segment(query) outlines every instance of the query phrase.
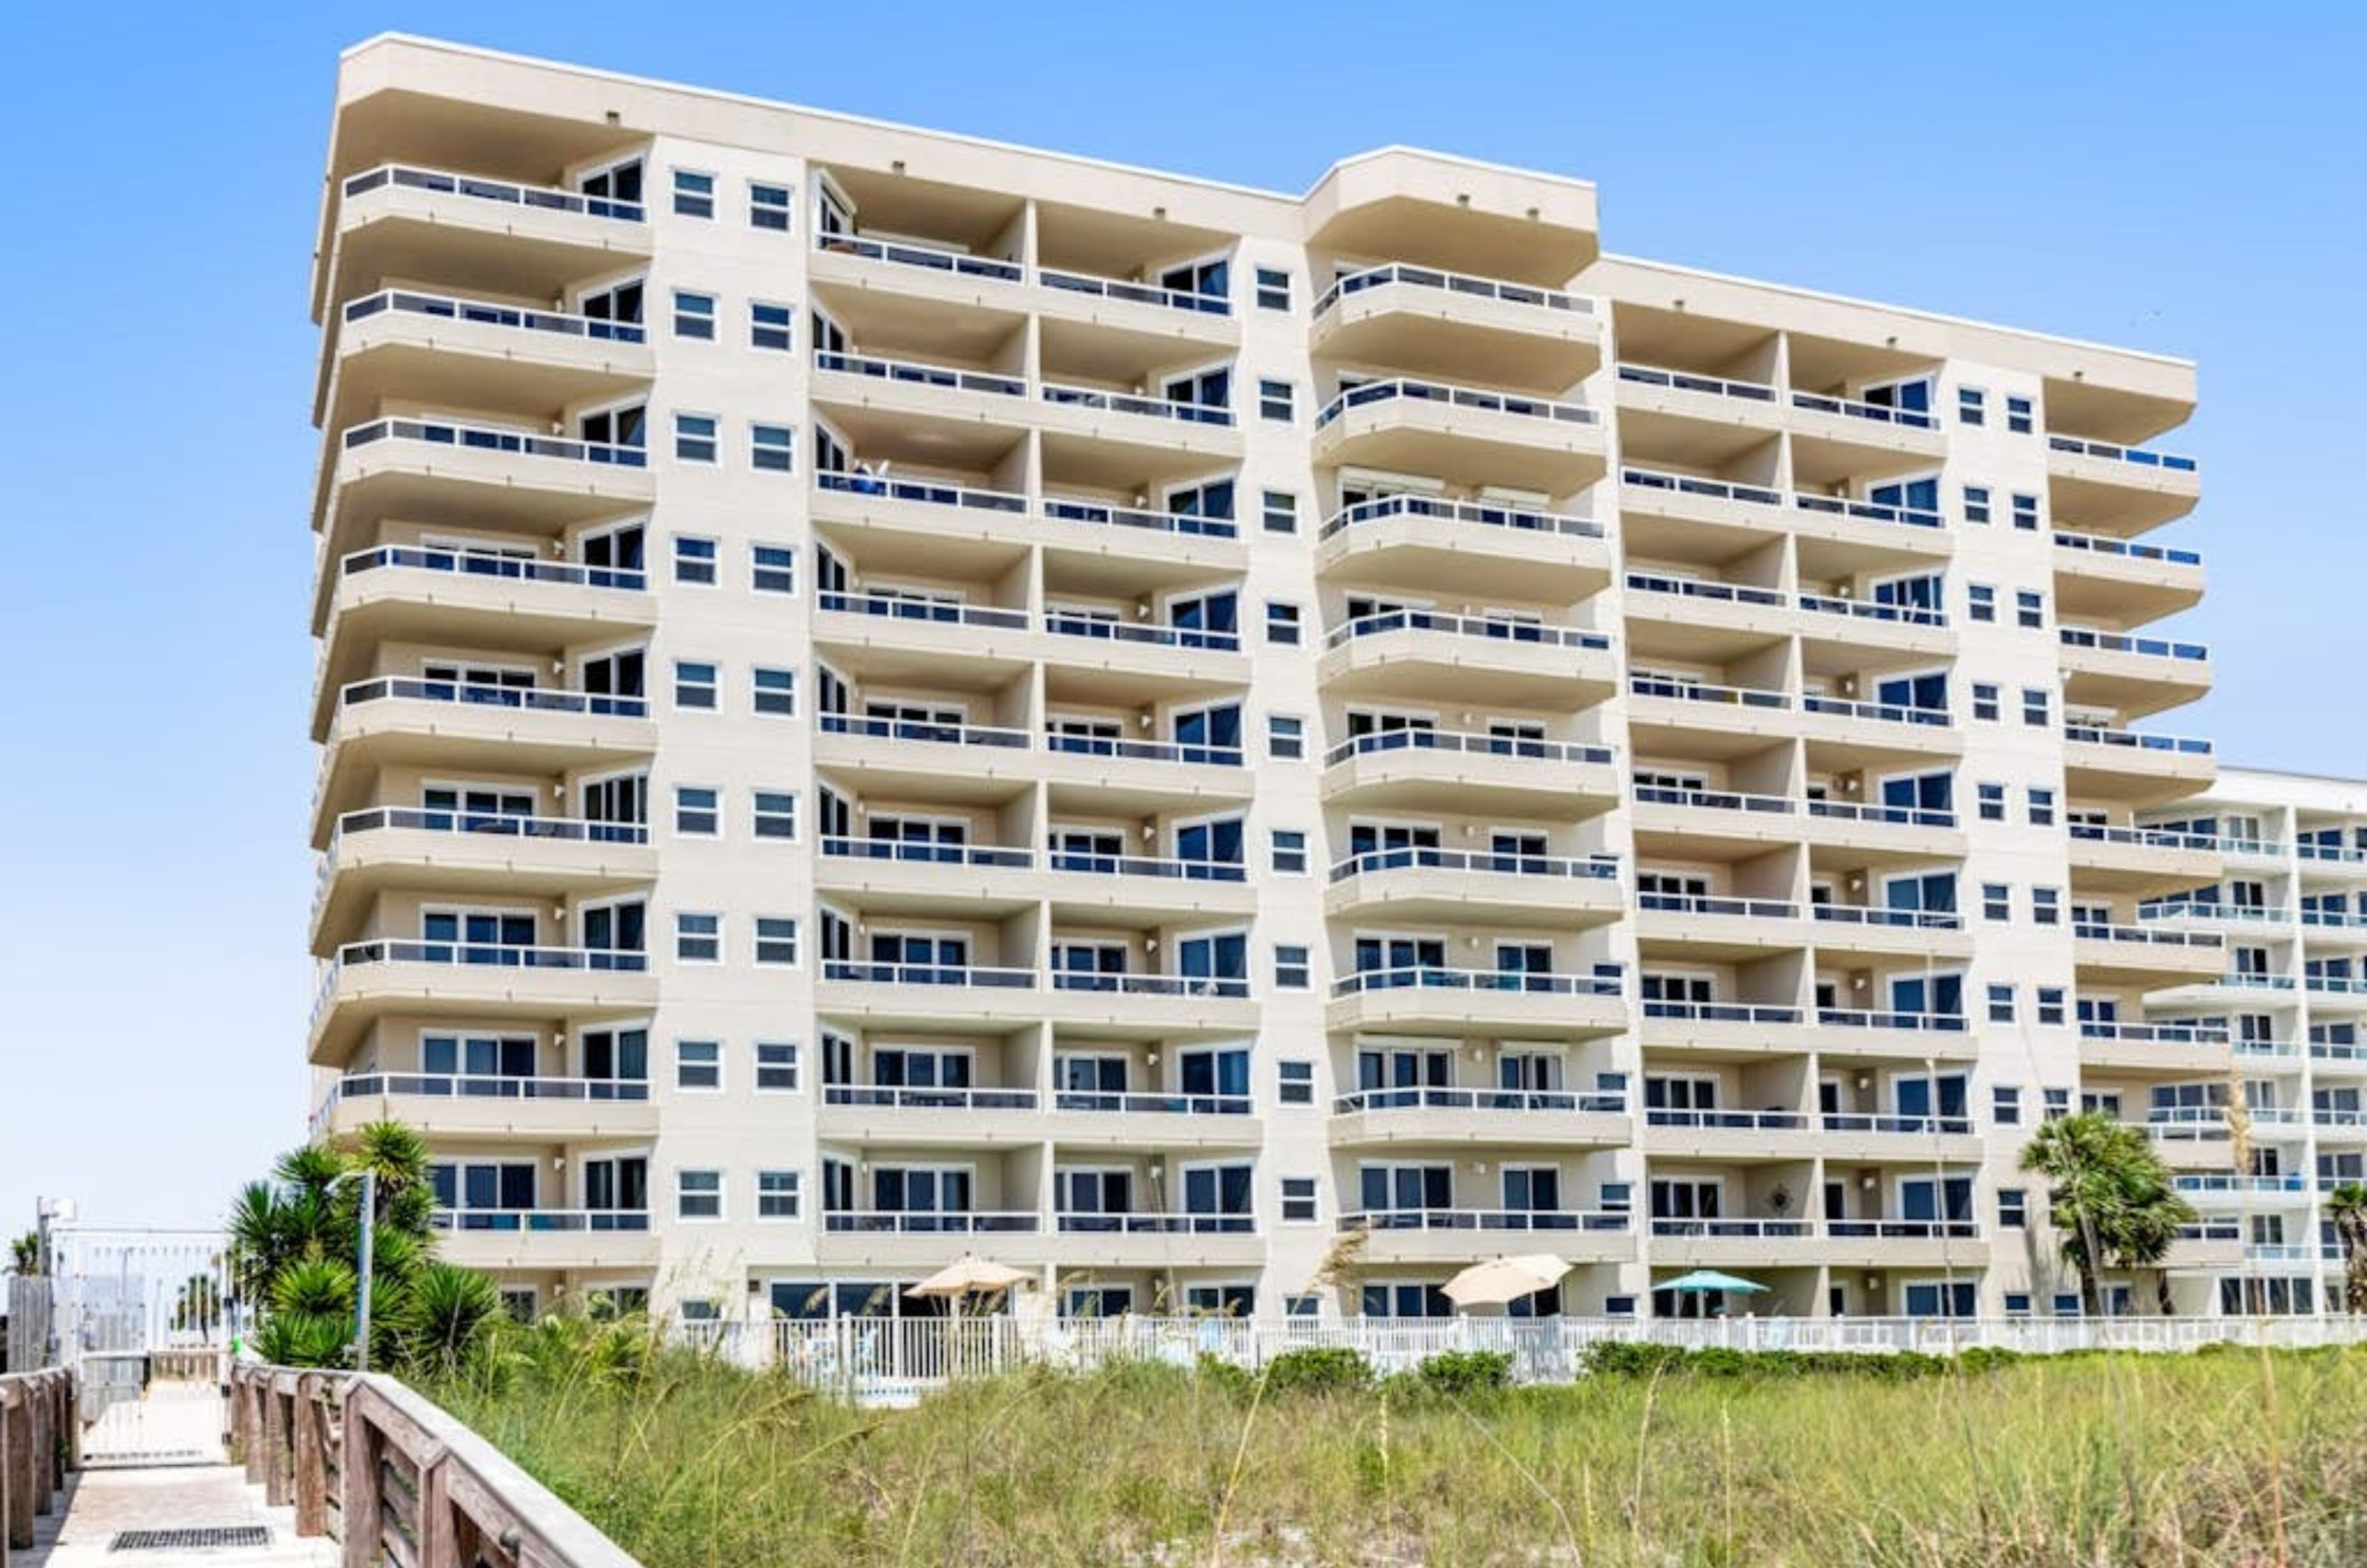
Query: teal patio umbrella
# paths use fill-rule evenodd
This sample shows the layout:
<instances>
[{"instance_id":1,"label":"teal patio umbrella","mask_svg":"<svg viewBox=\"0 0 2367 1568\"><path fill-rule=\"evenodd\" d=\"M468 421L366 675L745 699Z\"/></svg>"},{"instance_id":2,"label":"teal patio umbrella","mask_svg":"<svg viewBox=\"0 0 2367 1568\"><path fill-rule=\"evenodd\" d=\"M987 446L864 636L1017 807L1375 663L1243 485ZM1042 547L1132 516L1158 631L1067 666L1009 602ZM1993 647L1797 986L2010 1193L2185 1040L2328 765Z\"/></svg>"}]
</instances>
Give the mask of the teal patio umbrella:
<instances>
[{"instance_id":1,"label":"teal patio umbrella","mask_svg":"<svg viewBox=\"0 0 2367 1568\"><path fill-rule=\"evenodd\" d=\"M1662 1283L1654 1288L1685 1293L1762 1292L1771 1288L1761 1283L1714 1270L1705 1269L1691 1272Z\"/></svg>"}]
</instances>

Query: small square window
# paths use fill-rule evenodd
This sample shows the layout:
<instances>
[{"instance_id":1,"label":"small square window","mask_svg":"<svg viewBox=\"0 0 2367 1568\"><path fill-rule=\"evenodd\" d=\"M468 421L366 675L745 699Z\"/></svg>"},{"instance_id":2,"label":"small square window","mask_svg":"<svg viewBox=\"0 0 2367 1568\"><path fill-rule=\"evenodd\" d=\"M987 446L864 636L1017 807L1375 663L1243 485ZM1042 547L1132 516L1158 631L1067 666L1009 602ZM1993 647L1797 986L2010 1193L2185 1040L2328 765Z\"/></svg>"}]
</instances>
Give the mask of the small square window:
<instances>
[{"instance_id":1,"label":"small square window","mask_svg":"<svg viewBox=\"0 0 2367 1568\"><path fill-rule=\"evenodd\" d=\"M2025 1188L2000 1188L1998 1191L1999 1225L2006 1229L2024 1229L2027 1224L2027 1197Z\"/></svg>"},{"instance_id":2,"label":"small square window","mask_svg":"<svg viewBox=\"0 0 2367 1568\"><path fill-rule=\"evenodd\" d=\"M1287 1224L1314 1224L1318 1218L1318 1181L1312 1177L1285 1177L1281 1179L1281 1219Z\"/></svg>"},{"instance_id":3,"label":"small square window","mask_svg":"<svg viewBox=\"0 0 2367 1568\"><path fill-rule=\"evenodd\" d=\"M722 1172L715 1169L683 1169L676 1172L677 1218L687 1221L719 1220L723 1217Z\"/></svg>"},{"instance_id":4,"label":"small square window","mask_svg":"<svg viewBox=\"0 0 2367 1568\"><path fill-rule=\"evenodd\" d=\"M1270 715L1268 720L1268 748L1270 757L1276 760L1293 760L1304 757L1304 719L1292 716Z\"/></svg>"},{"instance_id":5,"label":"small square window","mask_svg":"<svg viewBox=\"0 0 2367 1568\"><path fill-rule=\"evenodd\" d=\"M1987 986L1988 1019L1989 1022L2010 1024L2015 1021L2014 987L2005 983L1992 983Z\"/></svg>"},{"instance_id":6,"label":"small square window","mask_svg":"<svg viewBox=\"0 0 2367 1568\"><path fill-rule=\"evenodd\" d=\"M1297 1318L1319 1318L1321 1314L1321 1298L1319 1294L1307 1293L1286 1295L1285 1300L1285 1316Z\"/></svg>"},{"instance_id":7,"label":"small square window","mask_svg":"<svg viewBox=\"0 0 2367 1568\"><path fill-rule=\"evenodd\" d=\"M1297 645L1301 639L1301 613L1299 605L1269 601L1266 606L1266 638L1271 643L1285 645Z\"/></svg>"},{"instance_id":8,"label":"small square window","mask_svg":"<svg viewBox=\"0 0 2367 1568\"><path fill-rule=\"evenodd\" d=\"M2007 400L2007 428L2010 434L2033 434L2034 423L2034 409L2033 400L2027 397L2010 396Z\"/></svg>"},{"instance_id":9,"label":"small square window","mask_svg":"<svg viewBox=\"0 0 2367 1568\"><path fill-rule=\"evenodd\" d=\"M790 192L787 186L767 183L752 182L750 186L750 223L755 229L786 232L790 227Z\"/></svg>"},{"instance_id":10,"label":"small square window","mask_svg":"<svg viewBox=\"0 0 2367 1568\"><path fill-rule=\"evenodd\" d=\"M2050 723L2050 698L2046 690L2035 688L2025 688L2022 693L2022 717L2026 726L2043 728Z\"/></svg>"},{"instance_id":11,"label":"small square window","mask_svg":"<svg viewBox=\"0 0 2367 1568\"><path fill-rule=\"evenodd\" d=\"M1295 1059L1277 1061L1277 1102L1282 1105L1310 1106L1314 1103L1315 1069L1312 1061Z\"/></svg>"},{"instance_id":12,"label":"small square window","mask_svg":"<svg viewBox=\"0 0 2367 1568\"><path fill-rule=\"evenodd\" d=\"M2006 816L2006 787L2000 783L1981 783L1976 784L1977 813L1980 820L2003 821Z\"/></svg>"},{"instance_id":13,"label":"small square window","mask_svg":"<svg viewBox=\"0 0 2367 1568\"><path fill-rule=\"evenodd\" d=\"M1982 887L1982 918L1988 921L2006 921L2010 919L2010 885L2003 883L1983 883Z\"/></svg>"},{"instance_id":14,"label":"small square window","mask_svg":"<svg viewBox=\"0 0 2367 1568\"><path fill-rule=\"evenodd\" d=\"M675 214L698 219L711 219L714 214L714 176L710 174L677 169L673 172L673 207Z\"/></svg>"},{"instance_id":15,"label":"small square window","mask_svg":"<svg viewBox=\"0 0 2367 1568\"><path fill-rule=\"evenodd\" d=\"M1262 504L1263 526L1265 532L1275 534L1295 534L1297 528L1297 497L1291 492L1270 490L1263 491Z\"/></svg>"},{"instance_id":16,"label":"small square window","mask_svg":"<svg viewBox=\"0 0 2367 1568\"><path fill-rule=\"evenodd\" d=\"M760 1043L755 1047L755 1088L760 1093L793 1093L801 1091L799 1047L794 1043Z\"/></svg>"},{"instance_id":17,"label":"small square window","mask_svg":"<svg viewBox=\"0 0 2367 1568\"><path fill-rule=\"evenodd\" d=\"M798 962L798 922L794 917L759 916L754 920L755 935L754 962L760 965L794 967Z\"/></svg>"},{"instance_id":18,"label":"small square window","mask_svg":"<svg viewBox=\"0 0 2367 1568\"><path fill-rule=\"evenodd\" d=\"M2058 987L2042 987L2037 988L2037 1021L2043 1025L2061 1026L2066 1021L2065 988ZM2049 1090L2050 1097L2059 1091Z\"/></svg>"},{"instance_id":19,"label":"small square window","mask_svg":"<svg viewBox=\"0 0 2367 1568\"><path fill-rule=\"evenodd\" d=\"M787 352L792 349L794 313L790 307L756 301L751 305L751 347L761 350Z\"/></svg>"},{"instance_id":20,"label":"small square window","mask_svg":"<svg viewBox=\"0 0 2367 1568\"><path fill-rule=\"evenodd\" d=\"M759 423L751 426L751 463L756 470L786 473L792 471L795 437L793 430L786 426Z\"/></svg>"},{"instance_id":21,"label":"small square window","mask_svg":"<svg viewBox=\"0 0 2367 1568\"><path fill-rule=\"evenodd\" d=\"M2031 786L2028 791L2028 818L2031 824L2036 826L2052 826L2056 822L2056 792L2052 787Z\"/></svg>"},{"instance_id":22,"label":"small square window","mask_svg":"<svg viewBox=\"0 0 2367 1568\"><path fill-rule=\"evenodd\" d=\"M713 662L677 660L674 666L674 705L679 709L715 710L718 706L718 668Z\"/></svg>"},{"instance_id":23,"label":"small square window","mask_svg":"<svg viewBox=\"0 0 2367 1568\"><path fill-rule=\"evenodd\" d=\"M801 1172L791 1170L761 1170L756 1173L756 1213L759 1220L792 1220L799 1217L801 1202Z\"/></svg>"},{"instance_id":24,"label":"small square window","mask_svg":"<svg viewBox=\"0 0 2367 1568\"><path fill-rule=\"evenodd\" d=\"M674 579L678 583L711 586L717 583L718 542L710 537L675 536L674 539Z\"/></svg>"},{"instance_id":25,"label":"small square window","mask_svg":"<svg viewBox=\"0 0 2367 1568\"><path fill-rule=\"evenodd\" d=\"M1259 383L1259 404L1261 416L1268 421L1289 422L1295 417L1294 391L1290 383L1283 380L1261 379Z\"/></svg>"},{"instance_id":26,"label":"small square window","mask_svg":"<svg viewBox=\"0 0 2367 1568\"><path fill-rule=\"evenodd\" d=\"M1976 720L1997 721L2000 716L2000 688L1994 682L1976 682L1971 686L1973 716Z\"/></svg>"},{"instance_id":27,"label":"small square window","mask_svg":"<svg viewBox=\"0 0 2367 1568\"><path fill-rule=\"evenodd\" d=\"M1307 834L1303 830L1276 829L1272 834L1274 869L1277 874L1303 874L1308 869Z\"/></svg>"},{"instance_id":28,"label":"small square window","mask_svg":"<svg viewBox=\"0 0 2367 1568\"><path fill-rule=\"evenodd\" d=\"M677 337L708 341L713 341L716 334L716 300L713 295L676 289L674 293L673 331Z\"/></svg>"},{"instance_id":29,"label":"small square window","mask_svg":"<svg viewBox=\"0 0 2367 1568\"><path fill-rule=\"evenodd\" d=\"M676 458L685 463L714 464L718 456L718 421L714 416L677 412L674 417Z\"/></svg>"},{"instance_id":30,"label":"small square window","mask_svg":"<svg viewBox=\"0 0 2367 1568\"><path fill-rule=\"evenodd\" d=\"M796 553L787 547L759 544L752 547L752 588L754 592L779 594L794 594Z\"/></svg>"},{"instance_id":31,"label":"small square window","mask_svg":"<svg viewBox=\"0 0 2367 1568\"><path fill-rule=\"evenodd\" d=\"M757 790L753 794L753 834L756 839L794 841L798 836L798 795L792 792L774 790Z\"/></svg>"},{"instance_id":32,"label":"small square window","mask_svg":"<svg viewBox=\"0 0 2367 1568\"><path fill-rule=\"evenodd\" d=\"M675 1087L679 1089L692 1091L719 1091L724 1086L720 1043L713 1041L683 1040L675 1043Z\"/></svg>"},{"instance_id":33,"label":"small square window","mask_svg":"<svg viewBox=\"0 0 2367 1568\"><path fill-rule=\"evenodd\" d=\"M1277 989L1307 989L1310 983L1310 947L1301 944L1277 944L1274 949L1274 984Z\"/></svg>"},{"instance_id":34,"label":"small square window","mask_svg":"<svg viewBox=\"0 0 2367 1568\"><path fill-rule=\"evenodd\" d=\"M675 788L675 831L682 835L713 837L719 833L719 791L713 787L683 785Z\"/></svg>"},{"instance_id":35,"label":"small square window","mask_svg":"<svg viewBox=\"0 0 2367 1568\"><path fill-rule=\"evenodd\" d=\"M2021 1090L2017 1085L1992 1085L1992 1121L1999 1125L2018 1125L2021 1121Z\"/></svg>"},{"instance_id":36,"label":"small square window","mask_svg":"<svg viewBox=\"0 0 2367 1568\"><path fill-rule=\"evenodd\" d=\"M2044 1088L2043 1091L2043 1113L2044 1121L2053 1122L2069 1113L2069 1090L2065 1088ZM2043 988L2040 994L2043 1007L2046 993Z\"/></svg>"},{"instance_id":37,"label":"small square window","mask_svg":"<svg viewBox=\"0 0 2367 1568\"><path fill-rule=\"evenodd\" d=\"M1996 590L1990 585L1973 583L1967 585L1968 615L1971 620L1976 622L1994 622L1996 618Z\"/></svg>"},{"instance_id":38,"label":"small square window","mask_svg":"<svg viewBox=\"0 0 2367 1568\"><path fill-rule=\"evenodd\" d=\"M1988 525L1991 521L1991 493L1988 488L1967 485L1963 490L1964 513L1966 523L1976 525Z\"/></svg>"},{"instance_id":39,"label":"small square window","mask_svg":"<svg viewBox=\"0 0 2367 1568\"><path fill-rule=\"evenodd\" d=\"M1287 310L1291 308L1290 274L1283 269L1261 267L1255 269L1255 293L1257 305L1262 309Z\"/></svg>"},{"instance_id":40,"label":"small square window","mask_svg":"<svg viewBox=\"0 0 2367 1568\"><path fill-rule=\"evenodd\" d=\"M2017 493L2010 496L2010 510L2012 527L2023 531L2036 531L2039 525L2039 502L2036 495Z\"/></svg>"},{"instance_id":41,"label":"small square window","mask_svg":"<svg viewBox=\"0 0 2367 1568\"><path fill-rule=\"evenodd\" d=\"M2044 597L2036 591L2022 590L2016 592L2017 624L2024 629L2044 629Z\"/></svg>"},{"instance_id":42,"label":"small square window","mask_svg":"<svg viewBox=\"0 0 2367 1568\"><path fill-rule=\"evenodd\" d=\"M676 960L690 964L713 964L721 962L721 916L712 913L677 912L676 919Z\"/></svg>"},{"instance_id":43,"label":"small square window","mask_svg":"<svg viewBox=\"0 0 2367 1568\"><path fill-rule=\"evenodd\" d=\"M1984 426L1986 418L1986 393L1982 389L1960 386L1958 393L1959 419L1961 423L1972 426Z\"/></svg>"},{"instance_id":44,"label":"small square window","mask_svg":"<svg viewBox=\"0 0 2367 1568\"><path fill-rule=\"evenodd\" d=\"M753 671L753 711L759 716L795 716L796 708L795 671L769 668L757 668Z\"/></svg>"},{"instance_id":45,"label":"small square window","mask_svg":"<svg viewBox=\"0 0 2367 1568\"><path fill-rule=\"evenodd\" d=\"M2034 923L2041 925L2058 925L2061 918L2060 890L2053 887L2033 886L2031 890L2032 916Z\"/></svg>"}]
</instances>

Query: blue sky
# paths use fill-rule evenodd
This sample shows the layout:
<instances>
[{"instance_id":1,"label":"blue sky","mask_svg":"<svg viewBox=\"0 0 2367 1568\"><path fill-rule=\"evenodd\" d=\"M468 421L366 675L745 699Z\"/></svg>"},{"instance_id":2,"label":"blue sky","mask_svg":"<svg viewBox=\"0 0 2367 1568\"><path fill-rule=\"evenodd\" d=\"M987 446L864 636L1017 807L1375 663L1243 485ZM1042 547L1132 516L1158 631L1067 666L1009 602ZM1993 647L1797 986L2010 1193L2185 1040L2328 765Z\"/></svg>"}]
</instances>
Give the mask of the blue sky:
<instances>
[{"instance_id":1,"label":"blue sky","mask_svg":"<svg viewBox=\"0 0 2367 1568\"><path fill-rule=\"evenodd\" d=\"M29 1218L36 1192L79 1194L85 1214L199 1220L303 1127L300 1046L312 983L301 940L312 874L301 834L314 762L302 733L313 651L305 633L312 350L305 292L336 51L381 29L412 31L1296 192L1342 154L1401 141L1594 179L1609 249L2197 357L2205 411L2171 443L2203 458L2206 503L2174 536L2208 551L2212 601L2181 628L2217 645L2219 691L2173 728L2217 737L2224 756L2262 765L2367 773L2367 737L2330 679L2303 687L2290 671L2344 669L2367 548L2327 457L2357 451L2356 415L2324 370L2367 354L2356 181L2367 161L2367 103L2354 85L2367 28L2358 6L1353 6L801 5L478 5L16 7L0 30L0 112L17 148L16 220L0 231L12 373L0 440L13 559L6 637L20 748L0 776L17 894L0 906L11 1032L0 1047L0 1229Z\"/></svg>"}]
</instances>

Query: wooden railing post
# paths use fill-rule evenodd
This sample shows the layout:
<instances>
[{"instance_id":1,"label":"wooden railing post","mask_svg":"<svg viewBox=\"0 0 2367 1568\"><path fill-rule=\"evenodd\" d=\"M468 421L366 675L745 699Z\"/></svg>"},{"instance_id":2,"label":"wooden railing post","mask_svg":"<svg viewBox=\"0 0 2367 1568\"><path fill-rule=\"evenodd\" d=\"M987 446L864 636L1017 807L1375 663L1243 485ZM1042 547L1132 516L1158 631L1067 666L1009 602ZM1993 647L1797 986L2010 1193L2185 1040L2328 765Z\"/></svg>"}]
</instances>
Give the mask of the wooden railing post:
<instances>
[{"instance_id":1,"label":"wooden railing post","mask_svg":"<svg viewBox=\"0 0 2367 1568\"><path fill-rule=\"evenodd\" d=\"M49 1391L53 1379L44 1379L28 1391L27 1405L32 1442L25 1461L35 1515L46 1517L54 1514L56 1498L54 1481L55 1461L54 1402Z\"/></svg>"},{"instance_id":2,"label":"wooden railing post","mask_svg":"<svg viewBox=\"0 0 2367 1568\"><path fill-rule=\"evenodd\" d=\"M263 1484L266 1474L266 1437L263 1414L262 1389L269 1374L251 1369L241 1381L240 1416L243 1435L244 1480L251 1484Z\"/></svg>"},{"instance_id":3,"label":"wooden railing post","mask_svg":"<svg viewBox=\"0 0 2367 1568\"><path fill-rule=\"evenodd\" d=\"M320 1536L325 1529L326 1454L323 1430L322 1392L326 1379L318 1372L299 1374L294 1400L294 1486L295 1530L300 1537Z\"/></svg>"},{"instance_id":4,"label":"wooden railing post","mask_svg":"<svg viewBox=\"0 0 2367 1568\"><path fill-rule=\"evenodd\" d=\"M6 1507L6 1545L12 1550L29 1550L35 1542L37 1467L33 1438L32 1390L15 1381L0 1392L0 1404L5 1404L5 1411L0 1413L1 1439L5 1439L5 1457L0 1459L0 1480L5 1480Z\"/></svg>"},{"instance_id":5,"label":"wooden railing post","mask_svg":"<svg viewBox=\"0 0 2367 1568\"><path fill-rule=\"evenodd\" d=\"M347 1387L343 1408L343 1439L341 1447L341 1516L343 1568L376 1568L379 1560L380 1508L378 1493L381 1460L379 1438L368 1422L357 1383Z\"/></svg>"},{"instance_id":6,"label":"wooden railing post","mask_svg":"<svg viewBox=\"0 0 2367 1568\"><path fill-rule=\"evenodd\" d=\"M278 1374L273 1373L265 1380L263 1389L265 1428L265 1459L264 1480L266 1505L282 1507L289 1503L288 1469L289 1435L285 1405L277 1385Z\"/></svg>"}]
</instances>

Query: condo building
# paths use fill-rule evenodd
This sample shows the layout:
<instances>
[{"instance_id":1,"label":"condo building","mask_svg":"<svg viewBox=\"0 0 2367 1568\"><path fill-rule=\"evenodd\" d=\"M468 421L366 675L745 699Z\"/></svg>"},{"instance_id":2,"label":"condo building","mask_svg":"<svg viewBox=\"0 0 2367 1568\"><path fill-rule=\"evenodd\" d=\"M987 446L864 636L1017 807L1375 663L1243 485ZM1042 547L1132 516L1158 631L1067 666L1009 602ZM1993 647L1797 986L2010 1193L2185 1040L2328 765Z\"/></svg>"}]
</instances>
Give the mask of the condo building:
<instances>
[{"instance_id":1,"label":"condo building","mask_svg":"<svg viewBox=\"0 0 2367 1568\"><path fill-rule=\"evenodd\" d=\"M315 255L317 541L315 1133L397 1117L432 1141L446 1257L497 1272L522 1308L597 1290L700 1318L917 1313L907 1286L968 1253L1025 1270L1056 1312L1429 1316L1457 1269L1508 1253L1552 1252L1575 1268L1515 1313L1697 1312L1659 1282L1709 1266L1764 1282L1760 1313L1940 1315L2076 1311L2022 1145L2048 1115L2097 1104L2150 1130L2204 1212L2167 1271L2180 1310L2216 1311L2239 1277L2292 1305L2320 1273L2317 1184L2367 1154L2354 1031L2367 899L2367 807L2263 777L2217 782L2211 746L2157 727L2211 683L2205 650L2147 628L2200 599L2200 558L2157 538L2197 502L2197 465L2149 445L2191 412L2189 363L1603 254L1590 185L1398 148L1342 161L1300 196L1254 190L394 36L343 58ZM2226 1116L2234 1083L2253 1086L2246 1169Z\"/></svg>"}]
</instances>

